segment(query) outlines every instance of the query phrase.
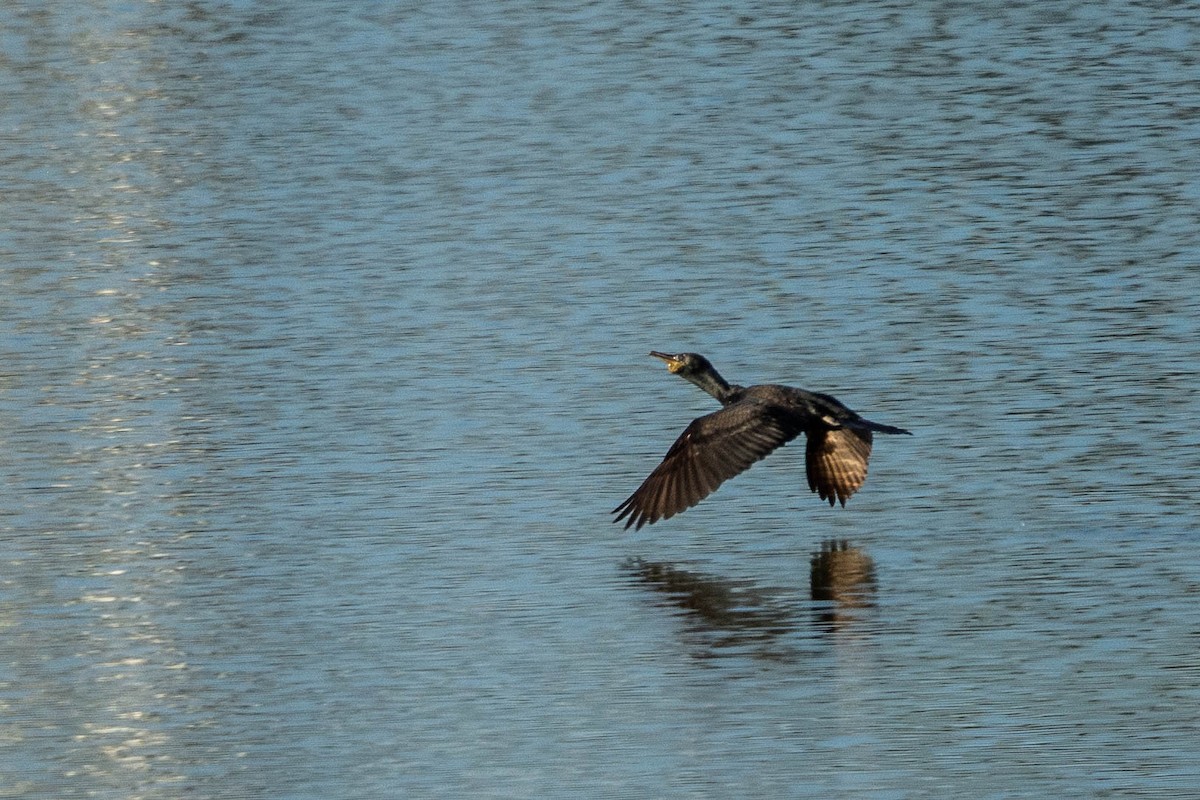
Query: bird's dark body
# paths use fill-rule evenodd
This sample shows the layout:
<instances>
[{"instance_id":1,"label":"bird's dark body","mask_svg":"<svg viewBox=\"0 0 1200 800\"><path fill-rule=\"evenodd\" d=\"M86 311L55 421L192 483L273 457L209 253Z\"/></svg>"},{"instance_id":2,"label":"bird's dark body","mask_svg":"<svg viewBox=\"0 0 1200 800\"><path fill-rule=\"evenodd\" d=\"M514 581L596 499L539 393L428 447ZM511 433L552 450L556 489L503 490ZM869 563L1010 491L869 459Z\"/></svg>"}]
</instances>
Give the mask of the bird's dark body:
<instances>
[{"instance_id":1,"label":"bird's dark body","mask_svg":"<svg viewBox=\"0 0 1200 800\"><path fill-rule=\"evenodd\" d=\"M905 435L909 431L868 421L831 396L773 383L746 387L728 384L702 355L687 353L675 355L653 352L654 356L667 360L670 370L700 387L720 401L723 409L695 419L676 440L664 458L633 495L614 510L617 522L627 518L626 525L638 528L672 516L698 503L727 480L802 433L806 436L806 462L809 486L823 499L843 504L864 483L874 432Z\"/></svg>"}]
</instances>

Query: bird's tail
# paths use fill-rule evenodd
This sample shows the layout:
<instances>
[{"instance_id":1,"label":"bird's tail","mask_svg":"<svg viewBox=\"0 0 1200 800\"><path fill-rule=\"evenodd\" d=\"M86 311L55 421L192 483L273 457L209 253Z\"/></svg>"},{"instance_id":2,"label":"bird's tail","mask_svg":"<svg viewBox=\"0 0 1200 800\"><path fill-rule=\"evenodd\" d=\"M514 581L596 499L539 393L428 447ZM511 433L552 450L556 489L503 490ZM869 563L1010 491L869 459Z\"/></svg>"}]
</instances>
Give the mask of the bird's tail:
<instances>
[{"instance_id":1,"label":"bird's tail","mask_svg":"<svg viewBox=\"0 0 1200 800\"><path fill-rule=\"evenodd\" d=\"M910 431L897 427L886 425L863 419L858 419L858 424L872 431L888 434L897 434L912 435Z\"/></svg>"}]
</instances>

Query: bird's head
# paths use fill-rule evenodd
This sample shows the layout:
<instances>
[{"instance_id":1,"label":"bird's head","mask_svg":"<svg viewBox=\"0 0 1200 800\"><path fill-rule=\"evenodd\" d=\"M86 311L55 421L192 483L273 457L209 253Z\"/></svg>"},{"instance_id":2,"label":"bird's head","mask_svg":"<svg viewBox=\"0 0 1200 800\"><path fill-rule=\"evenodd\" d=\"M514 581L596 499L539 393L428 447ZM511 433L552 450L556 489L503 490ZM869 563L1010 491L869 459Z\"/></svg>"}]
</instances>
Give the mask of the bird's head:
<instances>
[{"instance_id":1,"label":"bird's head","mask_svg":"<svg viewBox=\"0 0 1200 800\"><path fill-rule=\"evenodd\" d=\"M651 351L650 355L665 361L670 372L685 377L714 371L712 365L704 356L694 353L669 354L657 351Z\"/></svg>"},{"instance_id":2,"label":"bird's head","mask_svg":"<svg viewBox=\"0 0 1200 800\"><path fill-rule=\"evenodd\" d=\"M650 355L665 361L671 373L678 375L718 399L722 404L727 404L741 387L733 387L725 381L706 358L696 353L680 353L674 355L656 351L651 351Z\"/></svg>"}]
</instances>

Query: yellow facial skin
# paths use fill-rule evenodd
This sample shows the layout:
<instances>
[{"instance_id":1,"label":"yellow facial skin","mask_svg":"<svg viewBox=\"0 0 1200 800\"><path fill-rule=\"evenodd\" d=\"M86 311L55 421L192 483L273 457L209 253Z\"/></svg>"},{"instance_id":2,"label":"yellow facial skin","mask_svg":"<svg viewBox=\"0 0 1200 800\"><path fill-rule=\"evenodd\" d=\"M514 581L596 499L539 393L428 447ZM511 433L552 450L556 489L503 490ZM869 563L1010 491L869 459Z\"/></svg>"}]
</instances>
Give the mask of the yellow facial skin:
<instances>
[{"instance_id":1,"label":"yellow facial skin","mask_svg":"<svg viewBox=\"0 0 1200 800\"><path fill-rule=\"evenodd\" d=\"M676 373L684 367L684 362L676 358L672 355L656 351L651 351L650 355L663 360L667 363L668 370L672 373Z\"/></svg>"}]
</instances>

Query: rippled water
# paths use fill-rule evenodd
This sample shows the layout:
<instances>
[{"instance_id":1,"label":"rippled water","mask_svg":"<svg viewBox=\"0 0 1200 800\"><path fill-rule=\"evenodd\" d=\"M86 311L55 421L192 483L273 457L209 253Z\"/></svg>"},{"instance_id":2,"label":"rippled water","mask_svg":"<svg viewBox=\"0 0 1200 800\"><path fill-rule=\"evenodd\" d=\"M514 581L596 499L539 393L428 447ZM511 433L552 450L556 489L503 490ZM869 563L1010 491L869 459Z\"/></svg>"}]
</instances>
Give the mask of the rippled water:
<instances>
[{"instance_id":1,"label":"rippled water","mask_svg":"<svg viewBox=\"0 0 1200 800\"><path fill-rule=\"evenodd\" d=\"M1196 15L1174 4L710 4L359 4L200 2L7 8L0 12L1 333L0 700L0 797L968 797L1187 796L1200 782L1197 517L1200 332L1200 74ZM607 520L708 399L644 355L651 349L703 351L734 382L783 382L832 393L874 420L913 429L915 437L878 437L867 486L842 510L807 494L799 449L784 449L685 514L629 535Z\"/></svg>"}]
</instances>

